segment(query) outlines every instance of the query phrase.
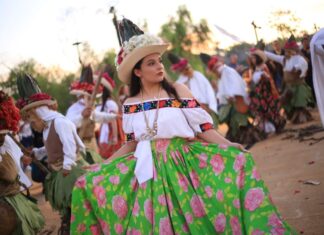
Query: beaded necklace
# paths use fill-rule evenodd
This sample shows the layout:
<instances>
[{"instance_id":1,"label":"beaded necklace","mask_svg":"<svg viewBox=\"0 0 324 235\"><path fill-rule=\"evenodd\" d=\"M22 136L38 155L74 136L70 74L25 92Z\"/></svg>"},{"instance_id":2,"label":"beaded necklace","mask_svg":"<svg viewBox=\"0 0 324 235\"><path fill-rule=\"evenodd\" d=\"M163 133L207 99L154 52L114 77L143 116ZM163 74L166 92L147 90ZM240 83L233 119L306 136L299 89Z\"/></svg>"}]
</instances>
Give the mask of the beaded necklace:
<instances>
[{"instance_id":1,"label":"beaded necklace","mask_svg":"<svg viewBox=\"0 0 324 235\"><path fill-rule=\"evenodd\" d=\"M154 119L152 129L149 125L149 122L147 117L145 113L144 106L143 91L141 91L142 110L143 112L143 113L146 126L146 133L144 133L141 135L141 139L146 140L152 140L155 135L156 137L157 133L158 126L157 124L159 109L159 101L161 89L160 87L157 99L157 106Z\"/></svg>"}]
</instances>

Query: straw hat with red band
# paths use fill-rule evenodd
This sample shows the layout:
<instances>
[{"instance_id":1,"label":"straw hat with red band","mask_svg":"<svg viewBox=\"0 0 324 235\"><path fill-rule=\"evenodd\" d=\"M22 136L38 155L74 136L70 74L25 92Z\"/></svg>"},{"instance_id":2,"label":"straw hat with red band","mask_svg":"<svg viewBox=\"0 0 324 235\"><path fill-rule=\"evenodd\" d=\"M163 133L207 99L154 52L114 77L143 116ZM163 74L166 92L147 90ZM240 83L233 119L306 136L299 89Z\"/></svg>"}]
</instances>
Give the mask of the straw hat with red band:
<instances>
[{"instance_id":1,"label":"straw hat with red band","mask_svg":"<svg viewBox=\"0 0 324 235\"><path fill-rule=\"evenodd\" d=\"M22 113L23 112L36 107L44 105L51 106L56 104L57 102L49 95L41 91L36 81L31 75L25 74L19 74L17 78L17 85L20 98L18 100L16 104Z\"/></svg>"},{"instance_id":2,"label":"straw hat with red band","mask_svg":"<svg viewBox=\"0 0 324 235\"><path fill-rule=\"evenodd\" d=\"M286 42L284 46L284 49L289 50L298 50L299 48L299 47L295 38L293 34L292 34Z\"/></svg>"},{"instance_id":3,"label":"straw hat with red band","mask_svg":"<svg viewBox=\"0 0 324 235\"><path fill-rule=\"evenodd\" d=\"M0 91L0 134L5 134L11 131L15 133L19 130L19 122L20 118L19 109L16 107L12 98L2 91Z\"/></svg>"},{"instance_id":4,"label":"straw hat with red band","mask_svg":"<svg viewBox=\"0 0 324 235\"><path fill-rule=\"evenodd\" d=\"M167 49L169 45L165 43L158 37L152 35L146 34L133 23L129 20L124 18L119 24L120 35L123 45L121 49L116 58L116 64L118 76L120 80L127 84L130 84L133 69L136 64L142 59L147 56L151 54L158 53L162 55Z\"/></svg>"},{"instance_id":5,"label":"straw hat with red band","mask_svg":"<svg viewBox=\"0 0 324 235\"><path fill-rule=\"evenodd\" d=\"M93 74L92 70L91 65L87 65L82 68L80 79L79 81L74 81L70 86L70 94L75 95L87 95L89 96L93 93L95 85L94 82ZM102 88L100 86L99 89L98 93L100 93L102 92Z\"/></svg>"},{"instance_id":6,"label":"straw hat with red band","mask_svg":"<svg viewBox=\"0 0 324 235\"><path fill-rule=\"evenodd\" d=\"M174 54L172 53L168 53L168 58L172 64L171 66L171 70L175 72L180 72L184 70L188 65L188 60L184 58L180 58Z\"/></svg>"},{"instance_id":7,"label":"straw hat with red band","mask_svg":"<svg viewBox=\"0 0 324 235\"><path fill-rule=\"evenodd\" d=\"M113 91L113 89L114 89L116 85L115 86L115 81L111 78L107 72L106 72L102 74L102 78L101 82L103 86L107 88L108 90Z\"/></svg>"},{"instance_id":8,"label":"straw hat with red band","mask_svg":"<svg viewBox=\"0 0 324 235\"><path fill-rule=\"evenodd\" d=\"M116 86L114 79L112 78L115 72L113 68L113 67L108 64L107 64L104 70L105 71L101 76L101 85L108 89L109 91L113 92L113 91ZM99 72L96 72L93 77L96 82L99 76Z\"/></svg>"}]
</instances>

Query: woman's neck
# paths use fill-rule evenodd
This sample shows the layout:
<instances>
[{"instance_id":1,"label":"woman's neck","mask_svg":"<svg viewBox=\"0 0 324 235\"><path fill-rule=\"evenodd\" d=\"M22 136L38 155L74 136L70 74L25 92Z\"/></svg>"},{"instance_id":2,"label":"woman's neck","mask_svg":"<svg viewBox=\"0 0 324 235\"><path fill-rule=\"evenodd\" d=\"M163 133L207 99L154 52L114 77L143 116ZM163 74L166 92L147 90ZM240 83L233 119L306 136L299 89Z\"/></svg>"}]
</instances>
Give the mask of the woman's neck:
<instances>
[{"instance_id":1,"label":"woman's neck","mask_svg":"<svg viewBox=\"0 0 324 235\"><path fill-rule=\"evenodd\" d=\"M161 84L159 83L148 83L146 84L141 84L143 85L141 91L143 99L160 98L158 97L161 89Z\"/></svg>"},{"instance_id":2,"label":"woman's neck","mask_svg":"<svg viewBox=\"0 0 324 235\"><path fill-rule=\"evenodd\" d=\"M263 69L263 64L258 64L260 65L256 65L254 69L255 71L259 71Z\"/></svg>"}]
</instances>

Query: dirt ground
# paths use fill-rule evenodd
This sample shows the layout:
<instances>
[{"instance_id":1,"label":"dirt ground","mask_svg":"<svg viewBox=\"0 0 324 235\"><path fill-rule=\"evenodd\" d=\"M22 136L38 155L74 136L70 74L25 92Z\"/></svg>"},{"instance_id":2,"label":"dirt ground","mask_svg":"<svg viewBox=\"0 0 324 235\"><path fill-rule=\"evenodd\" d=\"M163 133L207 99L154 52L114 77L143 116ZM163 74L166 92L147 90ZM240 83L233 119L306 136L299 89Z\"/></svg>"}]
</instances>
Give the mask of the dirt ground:
<instances>
[{"instance_id":1,"label":"dirt ground","mask_svg":"<svg viewBox=\"0 0 324 235\"><path fill-rule=\"evenodd\" d=\"M306 141L300 142L295 138L285 139L291 132L284 132L284 133L270 137L268 139L258 143L250 149L254 157L257 166L272 195L272 198L283 218L300 234L315 235L320 235L324 234L324 140L310 146L311 141ZM60 224L60 219L57 213L53 212L50 206L45 200L41 192L42 188L40 184L34 183L31 192L38 200L39 206L46 219L46 226L49 228L55 226L54 230L52 234L56 234ZM303 125L294 125L288 124L285 129L298 129L313 125L320 125L318 112L316 110L312 112L315 120ZM324 137L324 132L319 132L311 137ZM309 180L318 185L304 183ZM222 126L220 132L225 131Z\"/></svg>"}]
</instances>

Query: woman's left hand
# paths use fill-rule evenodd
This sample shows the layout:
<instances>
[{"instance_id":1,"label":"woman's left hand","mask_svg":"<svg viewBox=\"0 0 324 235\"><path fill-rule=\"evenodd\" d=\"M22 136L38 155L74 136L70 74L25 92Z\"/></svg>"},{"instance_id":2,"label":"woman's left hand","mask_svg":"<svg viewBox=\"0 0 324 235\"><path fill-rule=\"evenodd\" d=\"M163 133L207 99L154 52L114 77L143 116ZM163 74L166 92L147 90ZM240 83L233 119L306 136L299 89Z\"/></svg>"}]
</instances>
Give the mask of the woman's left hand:
<instances>
[{"instance_id":1,"label":"woman's left hand","mask_svg":"<svg viewBox=\"0 0 324 235\"><path fill-rule=\"evenodd\" d=\"M248 150L244 148L244 146L238 143L230 143L232 144L228 145L236 148L242 151L243 152L250 153L250 151L248 151Z\"/></svg>"}]
</instances>

